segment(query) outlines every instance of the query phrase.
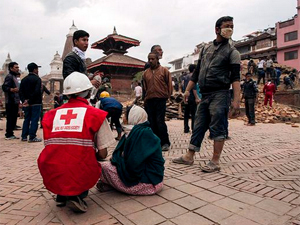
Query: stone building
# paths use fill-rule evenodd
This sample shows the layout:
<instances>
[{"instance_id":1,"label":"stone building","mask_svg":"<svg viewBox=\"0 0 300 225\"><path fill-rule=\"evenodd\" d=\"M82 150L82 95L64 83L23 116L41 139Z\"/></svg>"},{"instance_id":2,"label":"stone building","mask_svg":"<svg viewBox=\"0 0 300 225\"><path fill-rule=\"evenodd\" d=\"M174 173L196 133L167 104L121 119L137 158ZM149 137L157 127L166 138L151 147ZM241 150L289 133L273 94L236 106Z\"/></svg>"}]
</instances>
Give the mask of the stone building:
<instances>
[{"instance_id":1,"label":"stone building","mask_svg":"<svg viewBox=\"0 0 300 225\"><path fill-rule=\"evenodd\" d=\"M51 93L57 92L58 90L61 94L63 91L63 79L62 72L63 64L63 60L70 51L71 53L73 46L73 36L74 32L78 30L73 21L73 25L69 28L69 32L66 36L66 41L64 47L63 53L61 58L57 51L53 59L50 64L51 69L50 73L42 77L41 77L44 84L49 88Z\"/></svg>"},{"instance_id":2,"label":"stone building","mask_svg":"<svg viewBox=\"0 0 300 225\"><path fill-rule=\"evenodd\" d=\"M93 49L99 49L104 51L105 56L102 57L92 62L87 64L87 68L90 73L101 72L106 76L111 77L111 81L113 92L122 93L130 93L131 91L130 86L135 74L143 70L146 62L130 56L126 55L128 49L132 47L140 46L140 41L135 39L118 34L114 27L113 33L102 39L92 44L91 47Z\"/></svg>"},{"instance_id":3,"label":"stone building","mask_svg":"<svg viewBox=\"0 0 300 225\"><path fill-rule=\"evenodd\" d=\"M297 14L291 19L289 19L285 21L279 22L276 24L277 34L277 57L278 63L289 66L295 68L299 71L300 69L300 63L299 59L300 49L300 40L299 36L300 28L300 0L297 0Z\"/></svg>"},{"instance_id":4,"label":"stone building","mask_svg":"<svg viewBox=\"0 0 300 225\"><path fill-rule=\"evenodd\" d=\"M244 36L245 38L234 42L234 44L237 49L240 53L241 55L241 59L248 59L252 58L253 59L264 58L268 56L272 57L276 62L277 54L277 47L276 42L277 44L276 29L273 27L266 29L262 31L257 31L250 34Z\"/></svg>"},{"instance_id":5,"label":"stone building","mask_svg":"<svg viewBox=\"0 0 300 225\"><path fill-rule=\"evenodd\" d=\"M53 59L50 64L51 70L49 74L42 77L41 78L43 83L50 88L50 92L53 93L57 91L59 91L61 94L63 91L63 80L62 73L63 61L57 51Z\"/></svg>"}]
</instances>

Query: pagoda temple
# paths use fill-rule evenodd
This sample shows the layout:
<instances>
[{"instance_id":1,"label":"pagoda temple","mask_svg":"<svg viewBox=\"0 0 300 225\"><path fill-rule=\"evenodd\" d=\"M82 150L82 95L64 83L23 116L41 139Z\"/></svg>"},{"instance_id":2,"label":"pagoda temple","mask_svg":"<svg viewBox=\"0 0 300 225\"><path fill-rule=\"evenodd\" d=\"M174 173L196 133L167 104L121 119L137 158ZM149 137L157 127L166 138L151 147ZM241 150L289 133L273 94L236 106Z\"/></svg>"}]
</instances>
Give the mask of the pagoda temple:
<instances>
[{"instance_id":1,"label":"pagoda temple","mask_svg":"<svg viewBox=\"0 0 300 225\"><path fill-rule=\"evenodd\" d=\"M102 39L92 44L91 47L93 49L101 49L106 56L98 59L88 64L87 68L90 73L101 72L106 76L110 76L113 92L118 93L130 93L131 91L130 86L135 74L143 70L144 68L145 62L136 58L126 55L127 51L130 47L135 47L140 45L140 41L118 34L115 27L114 28L113 33Z\"/></svg>"}]
</instances>

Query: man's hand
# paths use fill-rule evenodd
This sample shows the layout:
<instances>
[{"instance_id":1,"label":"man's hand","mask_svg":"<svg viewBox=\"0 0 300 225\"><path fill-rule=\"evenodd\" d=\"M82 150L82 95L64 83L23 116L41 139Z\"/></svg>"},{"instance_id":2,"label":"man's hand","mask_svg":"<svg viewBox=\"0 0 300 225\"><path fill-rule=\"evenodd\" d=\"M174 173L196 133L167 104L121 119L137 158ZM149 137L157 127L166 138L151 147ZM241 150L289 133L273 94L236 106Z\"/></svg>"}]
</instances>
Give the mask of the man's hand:
<instances>
[{"instance_id":1,"label":"man's hand","mask_svg":"<svg viewBox=\"0 0 300 225\"><path fill-rule=\"evenodd\" d=\"M196 98L195 103L196 101L197 106L201 101L201 99L200 98Z\"/></svg>"},{"instance_id":2,"label":"man's hand","mask_svg":"<svg viewBox=\"0 0 300 225\"><path fill-rule=\"evenodd\" d=\"M29 100L25 100L22 105L22 107L28 107L29 106L28 101Z\"/></svg>"},{"instance_id":3,"label":"man's hand","mask_svg":"<svg viewBox=\"0 0 300 225\"><path fill-rule=\"evenodd\" d=\"M10 91L14 93L20 92L18 91L20 90L16 87L17 88L10 88Z\"/></svg>"},{"instance_id":4,"label":"man's hand","mask_svg":"<svg viewBox=\"0 0 300 225\"><path fill-rule=\"evenodd\" d=\"M184 103L187 103L188 101L189 95L190 97L190 92L189 91L185 91L183 96L184 98Z\"/></svg>"},{"instance_id":5,"label":"man's hand","mask_svg":"<svg viewBox=\"0 0 300 225\"><path fill-rule=\"evenodd\" d=\"M240 101L238 100L233 100L231 104L232 108L235 110L239 110L240 108Z\"/></svg>"},{"instance_id":6,"label":"man's hand","mask_svg":"<svg viewBox=\"0 0 300 225\"><path fill-rule=\"evenodd\" d=\"M101 82L97 80L91 80L92 85L96 88L99 88L101 84Z\"/></svg>"},{"instance_id":7,"label":"man's hand","mask_svg":"<svg viewBox=\"0 0 300 225\"><path fill-rule=\"evenodd\" d=\"M233 103L232 101L229 113L229 118L235 118L240 115L240 108L239 110L240 102L237 100L233 100Z\"/></svg>"}]
</instances>

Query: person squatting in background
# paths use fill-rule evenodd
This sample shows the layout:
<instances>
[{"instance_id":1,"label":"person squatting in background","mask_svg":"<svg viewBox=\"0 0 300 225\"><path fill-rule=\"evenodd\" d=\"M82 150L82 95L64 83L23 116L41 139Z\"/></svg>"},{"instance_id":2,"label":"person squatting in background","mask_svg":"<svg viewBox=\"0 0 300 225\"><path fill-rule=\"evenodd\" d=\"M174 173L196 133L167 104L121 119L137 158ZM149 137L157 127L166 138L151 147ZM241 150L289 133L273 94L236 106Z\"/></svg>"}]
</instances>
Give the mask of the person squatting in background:
<instances>
[{"instance_id":1,"label":"person squatting in background","mask_svg":"<svg viewBox=\"0 0 300 225\"><path fill-rule=\"evenodd\" d=\"M120 118L122 114L123 105L117 100L114 98L112 96L111 98L109 93L105 91L101 92L99 101L97 102L95 107L98 108L99 108L107 112L107 119L111 118L111 125L110 123L111 129L114 124L116 129L118 136L117 134L116 140L120 140L121 138L122 131L122 127L120 123Z\"/></svg>"}]
</instances>

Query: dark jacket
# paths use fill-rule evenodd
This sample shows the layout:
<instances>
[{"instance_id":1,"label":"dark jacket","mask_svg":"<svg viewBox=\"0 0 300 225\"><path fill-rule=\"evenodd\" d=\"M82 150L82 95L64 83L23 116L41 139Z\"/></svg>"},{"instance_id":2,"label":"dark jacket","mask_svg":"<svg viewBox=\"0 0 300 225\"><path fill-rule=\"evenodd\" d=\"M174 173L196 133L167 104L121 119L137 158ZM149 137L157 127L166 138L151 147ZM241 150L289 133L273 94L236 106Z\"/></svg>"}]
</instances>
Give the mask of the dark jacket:
<instances>
[{"instance_id":1,"label":"dark jacket","mask_svg":"<svg viewBox=\"0 0 300 225\"><path fill-rule=\"evenodd\" d=\"M41 78L37 75L33 73L29 73L27 76L22 79L20 87L20 97L22 102L24 103L25 100L28 100L28 105L42 104L42 87Z\"/></svg>"},{"instance_id":2,"label":"dark jacket","mask_svg":"<svg viewBox=\"0 0 300 225\"><path fill-rule=\"evenodd\" d=\"M236 49L228 41L224 41L220 43L215 41L205 46L200 52L200 54L196 69L195 70L191 79L194 83L198 82L202 93L206 93L211 92L222 90L229 90L230 84L236 81L240 81L240 55ZM234 62L230 61L234 57Z\"/></svg>"},{"instance_id":3,"label":"dark jacket","mask_svg":"<svg viewBox=\"0 0 300 225\"><path fill-rule=\"evenodd\" d=\"M45 85L42 85L42 94L43 96L44 92L48 95L52 94L50 92Z\"/></svg>"},{"instance_id":4,"label":"dark jacket","mask_svg":"<svg viewBox=\"0 0 300 225\"><path fill-rule=\"evenodd\" d=\"M12 72L10 72L5 78L4 82L2 86L2 89L5 93L5 103L8 104L19 104L20 102L20 100L19 93L15 93L10 91L11 88L15 88L18 87L18 82L16 76L17 75Z\"/></svg>"},{"instance_id":5,"label":"dark jacket","mask_svg":"<svg viewBox=\"0 0 300 225\"><path fill-rule=\"evenodd\" d=\"M105 98L100 98L101 103L100 108L105 111L107 111L109 109L113 108L117 109L122 110L123 107L121 103L114 98L112 97L109 97Z\"/></svg>"},{"instance_id":6,"label":"dark jacket","mask_svg":"<svg viewBox=\"0 0 300 225\"><path fill-rule=\"evenodd\" d=\"M76 71L82 73L87 74L87 70L85 62L75 53L74 52L70 52L65 58L63 62L63 77L64 79L73 72Z\"/></svg>"},{"instance_id":7,"label":"dark jacket","mask_svg":"<svg viewBox=\"0 0 300 225\"><path fill-rule=\"evenodd\" d=\"M258 91L257 87L256 82L251 79L249 81L245 81L243 85L243 95L245 99L252 99L256 98Z\"/></svg>"},{"instance_id":8,"label":"dark jacket","mask_svg":"<svg viewBox=\"0 0 300 225\"><path fill-rule=\"evenodd\" d=\"M161 148L160 144L160 140L153 132L150 127L150 122L146 122L141 124L135 125L126 139L126 135L124 135L119 142L112 156L111 163L116 166L118 174L123 183L127 186L133 186L139 183L144 183L156 185L163 181L164 171L164 160L162 156Z\"/></svg>"}]
</instances>

